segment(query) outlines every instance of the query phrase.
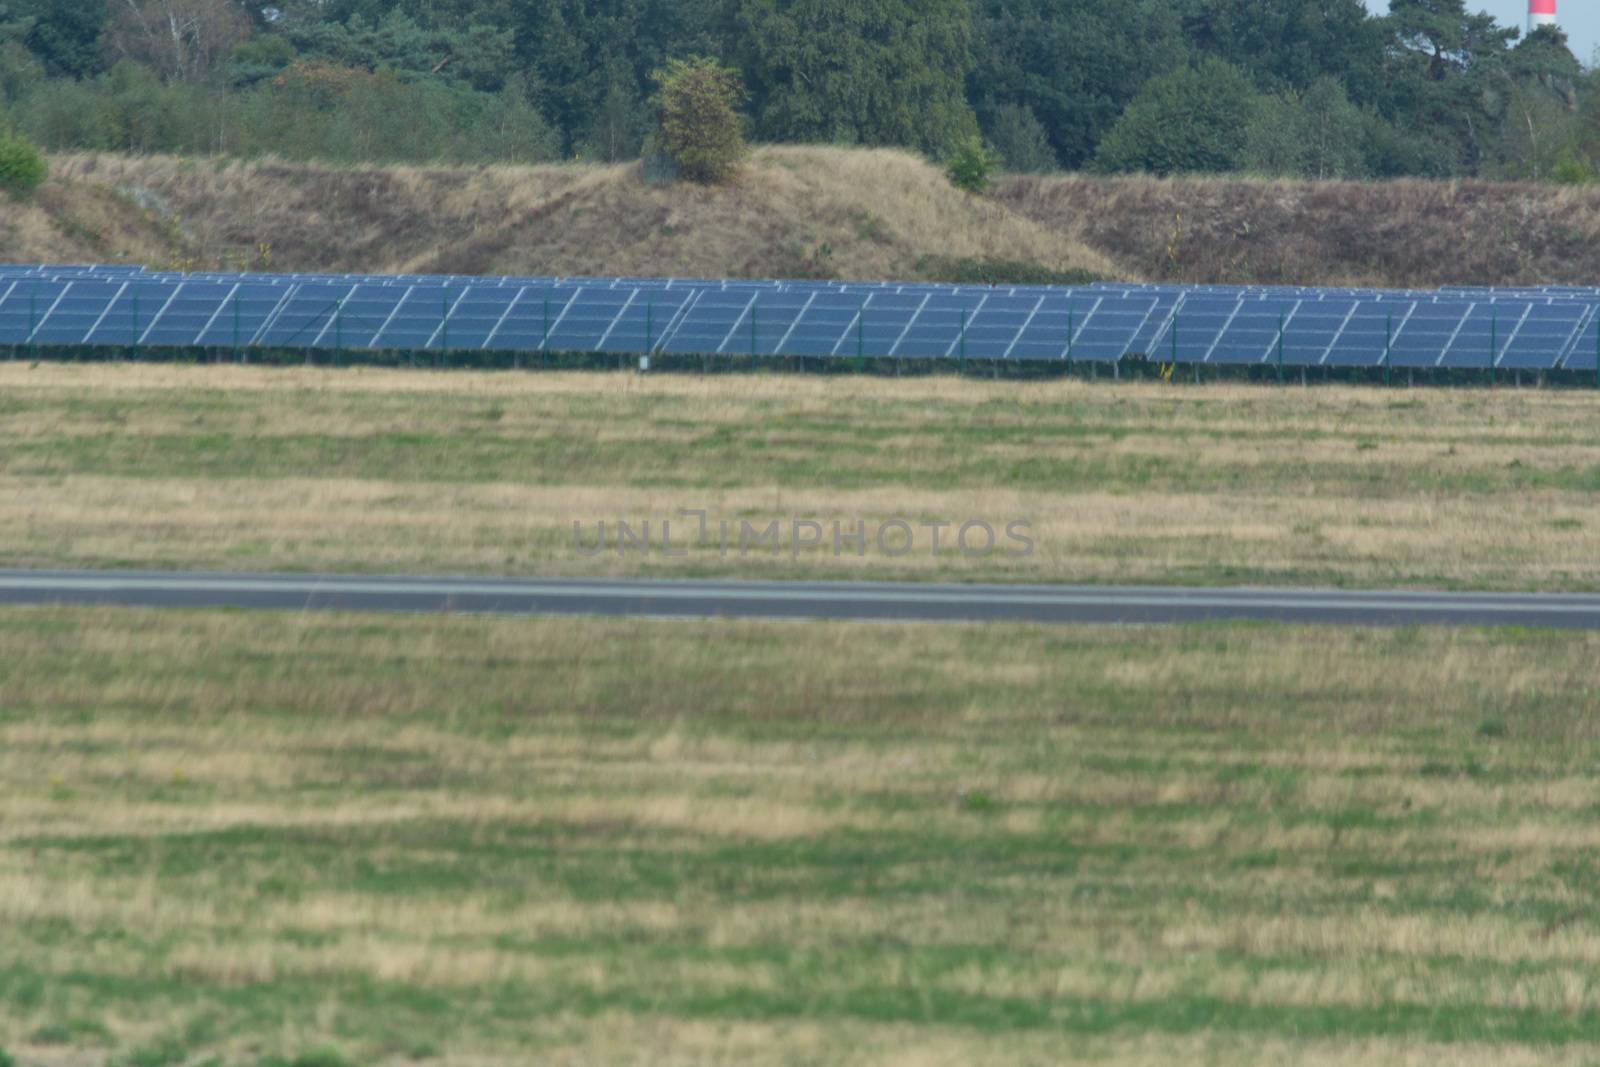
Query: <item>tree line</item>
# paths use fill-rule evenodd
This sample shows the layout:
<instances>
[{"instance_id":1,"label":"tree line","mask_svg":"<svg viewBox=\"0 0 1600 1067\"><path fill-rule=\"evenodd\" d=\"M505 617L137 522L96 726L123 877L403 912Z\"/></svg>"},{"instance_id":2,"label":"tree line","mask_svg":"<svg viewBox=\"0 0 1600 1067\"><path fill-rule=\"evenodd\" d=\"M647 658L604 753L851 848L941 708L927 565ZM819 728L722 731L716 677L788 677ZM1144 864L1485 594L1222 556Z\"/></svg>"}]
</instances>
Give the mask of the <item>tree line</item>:
<instances>
[{"instance_id":1,"label":"tree line","mask_svg":"<svg viewBox=\"0 0 1600 1067\"><path fill-rule=\"evenodd\" d=\"M676 60L711 56L737 75L745 130L756 141L903 146L943 160L978 137L1007 169L1274 174L1313 177L1474 176L1579 182L1592 180L1600 163L1600 80L1575 58L1559 29L1524 36L1455 0L1393 0L1388 16L1373 17L1359 0L251 0L0 0L0 123L48 148L257 155L340 161L622 161L646 154L659 131L658 74Z\"/></svg>"}]
</instances>

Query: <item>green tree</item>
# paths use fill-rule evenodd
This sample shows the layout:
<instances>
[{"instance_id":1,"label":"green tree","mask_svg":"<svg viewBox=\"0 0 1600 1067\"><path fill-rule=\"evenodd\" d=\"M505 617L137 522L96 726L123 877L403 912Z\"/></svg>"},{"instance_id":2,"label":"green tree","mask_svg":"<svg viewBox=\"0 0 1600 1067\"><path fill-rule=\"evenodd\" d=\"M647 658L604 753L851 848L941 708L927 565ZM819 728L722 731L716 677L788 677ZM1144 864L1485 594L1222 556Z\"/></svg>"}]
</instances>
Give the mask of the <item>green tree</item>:
<instances>
[{"instance_id":1,"label":"green tree","mask_svg":"<svg viewBox=\"0 0 1600 1067\"><path fill-rule=\"evenodd\" d=\"M14 39L38 58L49 75L82 78L103 70L98 41L105 25L109 7L107 0L0 0L0 39Z\"/></svg>"},{"instance_id":2,"label":"green tree","mask_svg":"<svg viewBox=\"0 0 1600 1067\"><path fill-rule=\"evenodd\" d=\"M1089 162L1100 142L1147 80L1182 63L1185 51L1171 0L977 0L974 46L977 60L968 78L968 93L992 142L1000 146L1001 111L1013 107L1028 108L1043 128L1059 165L1075 169Z\"/></svg>"},{"instance_id":3,"label":"green tree","mask_svg":"<svg viewBox=\"0 0 1600 1067\"><path fill-rule=\"evenodd\" d=\"M750 88L758 135L770 140L906 146L939 156L979 129L964 94L964 79L971 65L971 8L966 0L735 0L732 47Z\"/></svg>"},{"instance_id":4,"label":"green tree","mask_svg":"<svg viewBox=\"0 0 1600 1067\"><path fill-rule=\"evenodd\" d=\"M631 72L619 67L613 74L611 85L601 103L581 149L585 157L608 163L614 163L638 158L642 148L647 120L644 107L632 83Z\"/></svg>"},{"instance_id":5,"label":"green tree","mask_svg":"<svg viewBox=\"0 0 1600 1067\"><path fill-rule=\"evenodd\" d=\"M703 183L717 183L729 180L745 153L742 119L736 109L744 93L737 73L706 57L672 61L655 79L659 87L657 99L661 144L682 178Z\"/></svg>"},{"instance_id":6,"label":"green tree","mask_svg":"<svg viewBox=\"0 0 1600 1067\"><path fill-rule=\"evenodd\" d=\"M1390 41L1387 73L1390 81L1390 115L1403 130L1451 147L1450 171L1474 173L1492 152L1493 133L1502 125L1493 109L1505 99L1507 50L1519 31L1498 25L1489 13L1469 13L1465 0L1392 0L1385 23Z\"/></svg>"},{"instance_id":7,"label":"green tree","mask_svg":"<svg viewBox=\"0 0 1600 1067\"><path fill-rule=\"evenodd\" d=\"M1184 172L1219 173L1235 170L1246 160L1247 132L1259 102L1249 80L1237 68L1212 57L1193 67L1185 66L1150 81L1130 105L1102 143L1093 162L1101 171L1145 171L1163 175Z\"/></svg>"},{"instance_id":8,"label":"green tree","mask_svg":"<svg viewBox=\"0 0 1600 1067\"><path fill-rule=\"evenodd\" d=\"M1335 78L1318 78L1304 94L1262 100L1248 129L1245 165L1252 170L1263 173L1317 179L1356 178L1369 173L1365 156L1366 122Z\"/></svg>"},{"instance_id":9,"label":"green tree","mask_svg":"<svg viewBox=\"0 0 1600 1067\"><path fill-rule=\"evenodd\" d=\"M1225 60L1246 72L1261 91L1296 94L1305 92L1321 79L1334 78L1357 104L1377 104L1385 94L1383 71L1386 41L1384 24L1357 0L1176 0L1184 37L1191 49Z\"/></svg>"},{"instance_id":10,"label":"green tree","mask_svg":"<svg viewBox=\"0 0 1600 1067\"><path fill-rule=\"evenodd\" d=\"M1024 105L1007 104L996 108L990 113L987 131L988 139L998 155L998 161L1013 173L1035 173L1049 171L1059 166L1046 131L1031 109Z\"/></svg>"}]
</instances>

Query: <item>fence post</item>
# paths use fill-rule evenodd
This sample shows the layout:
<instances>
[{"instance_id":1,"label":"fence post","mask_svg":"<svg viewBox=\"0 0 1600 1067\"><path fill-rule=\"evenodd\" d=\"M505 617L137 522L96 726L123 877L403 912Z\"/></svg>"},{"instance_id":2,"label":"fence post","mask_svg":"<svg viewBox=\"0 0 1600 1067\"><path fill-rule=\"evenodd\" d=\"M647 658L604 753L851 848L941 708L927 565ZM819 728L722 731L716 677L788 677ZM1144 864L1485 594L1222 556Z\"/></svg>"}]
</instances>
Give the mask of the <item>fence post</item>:
<instances>
[{"instance_id":1,"label":"fence post","mask_svg":"<svg viewBox=\"0 0 1600 1067\"><path fill-rule=\"evenodd\" d=\"M1386 340L1384 356L1385 385L1391 384L1392 376L1392 358L1393 314L1391 310L1386 317Z\"/></svg>"},{"instance_id":2,"label":"fence post","mask_svg":"<svg viewBox=\"0 0 1600 1067\"><path fill-rule=\"evenodd\" d=\"M548 356L548 345L550 330L550 301L547 295L543 302L543 329L540 348L541 356L541 361L544 367L548 368L549 363Z\"/></svg>"},{"instance_id":3,"label":"fence post","mask_svg":"<svg viewBox=\"0 0 1600 1067\"><path fill-rule=\"evenodd\" d=\"M26 339L26 347L30 363L33 359L35 352L33 336L37 328L37 316L36 312L37 294L37 284L29 289L29 327Z\"/></svg>"},{"instance_id":4,"label":"fence post","mask_svg":"<svg viewBox=\"0 0 1600 1067\"><path fill-rule=\"evenodd\" d=\"M139 302L136 290L132 297L131 307L132 321L132 338L131 355L134 362L139 361Z\"/></svg>"},{"instance_id":5,"label":"fence post","mask_svg":"<svg viewBox=\"0 0 1600 1067\"><path fill-rule=\"evenodd\" d=\"M232 317L232 329L233 351L235 362L244 362L240 341L240 310L237 292L233 296Z\"/></svg>"},{"instance_id":6,"label":"fence post","mask_svg":"<svg viewBox=\"0 0 1600 1067\"><path fill-rule=\"evenodd\" d=\"M342 302L338 302L334 308L335 342L335 366L342 366Z\"/></svg>"},{"instance_id":7,"label":"fence post","mask_svg":"<svg viewBox=\"0 0 1600 1067\"><path fill-rule=\"evenodd\" d=\"M960 372L964 375L966 371L966 336L968 311L963 308L960 313L960 321L959 364Z\"/></svg>"},{"instance_id":8,"label":"fence post","mask_svg":"<svg viewBox=\"0 0 1600 1067\"><path fill-rule=\"evenodd\" d=\"M753 297L750 312L750 354L753 360L757 354L757 333L758 327L757 316L759 301L758 297Z\"/></svg>"},{"instance_id":9,"label":"fence post","mask_svg":"<svg viewBox=\"0 0 1600 1067\"><path fill-rule=\"evenodd\" d=\"M866 299L863 298L857 321L857 357L858 365L864 358L864 323ZM1597 376L1597 382L1600 382L1600 376ZM1600 351L1600 346L1597 346L1597 351Z\"/></svg>"},{"instance_id":10,"label":"fence post","mask_svg":"<svg viewBox=\"0 0 1600 1067\"><path fill-rule=\"evenodd\" d=\"M1497 370L1496 358L1498 345L1497 315L1497 309L1492 307L1491 316L1491 332L1489 354L1489 368L1490 386L1492 387L1496 384Z\"/></svg>"},{"instance_id":11,"label":"fence post","mask_svg":"<svg viewBox=\"0 0 1600 1067\"><path fill-rule=\"evenodd\" d=\"M645 354L647 358L653 351L653 301L647 301L646 311Z\"/></svg>"},{"instance_id":12,"label":"fence post","mask_svg":"<svg viewBox=\"0 0 1600 1067\"><path fill-rule=\"evenodd\" d=\"M1283 384L1284 359L1284 343L1285 321L1284 313L1280 311L1278 319L1278 329L1276 350L1277 358L1277 376L1278 384Z\"/></svg>"},{"instance_id":13,"label":"fence post","mask_svg":"<svg viewBox=\"0 0 1600 1067\"><path fill-rule=\"evenodd\" d=\"M1073 367L1073 352L1075 329L1075 317L1074 310L1069 307L1068 316L1067 359L1067 373L1070 378Z\"/></svg>"},{"instance_id":14,"label":"fence post","mask_svg":"<svg viewBox=\"0 0 1600 1067\"><path fill-rule=\"evenodd\" d=\"M441 295L441 338L440 349L442 353L448 349L448 330L449 298L447 292Z\"/></svg>"}]
</instances>

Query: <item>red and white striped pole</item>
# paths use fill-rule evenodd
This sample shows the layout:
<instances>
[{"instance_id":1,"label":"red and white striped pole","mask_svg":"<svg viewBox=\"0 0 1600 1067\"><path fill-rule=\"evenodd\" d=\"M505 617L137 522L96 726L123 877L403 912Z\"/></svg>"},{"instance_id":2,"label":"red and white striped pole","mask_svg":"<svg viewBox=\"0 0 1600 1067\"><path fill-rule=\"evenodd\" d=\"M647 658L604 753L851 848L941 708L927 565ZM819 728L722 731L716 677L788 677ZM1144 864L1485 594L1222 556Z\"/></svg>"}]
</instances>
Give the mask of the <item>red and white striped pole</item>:
<instances>
[{"instance_id":1,"label":"red and white striped pole","mask_svg":"<svg viewBox=\"0 0 1600 1067\"><path fill-rule=\"evenodd\" d=\"M1557 0L1529 0L1528 21L1528 30L1530 34L1539 28L1545 26L1553 26L1557 24Z\"/></svg>"}]
</instances>

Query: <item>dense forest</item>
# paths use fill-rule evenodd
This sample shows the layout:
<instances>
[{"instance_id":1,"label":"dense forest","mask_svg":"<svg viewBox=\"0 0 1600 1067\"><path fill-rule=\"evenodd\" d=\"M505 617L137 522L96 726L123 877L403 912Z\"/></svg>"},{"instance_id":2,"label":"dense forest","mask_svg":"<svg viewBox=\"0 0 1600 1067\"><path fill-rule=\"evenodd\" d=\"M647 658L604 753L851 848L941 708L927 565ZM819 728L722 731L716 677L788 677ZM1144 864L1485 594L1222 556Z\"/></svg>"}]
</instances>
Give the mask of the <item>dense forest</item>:
<instances>
[{"instance_id":1,"label":"dense forest","mask_svg":"<svg viewBox=\"0 0 1600 1067\"><path fill-rule=\"evenodd\" d=\"M1374 18L1358 0L273 0L0 0L0 123L47 148L373 161L621 161L647 153L654 128L653 77L673 57L713 56L740 74L749 135L758 141L907 146L939 159L977 134L1011 171L1245 172L1315 177L1474 176L1579 182L1593 180L1600 162L1600 79L1578 62L1558 29L1525 36L1456 0L1393 0L1391 14Z\"/></svg>"}]
</instances>

